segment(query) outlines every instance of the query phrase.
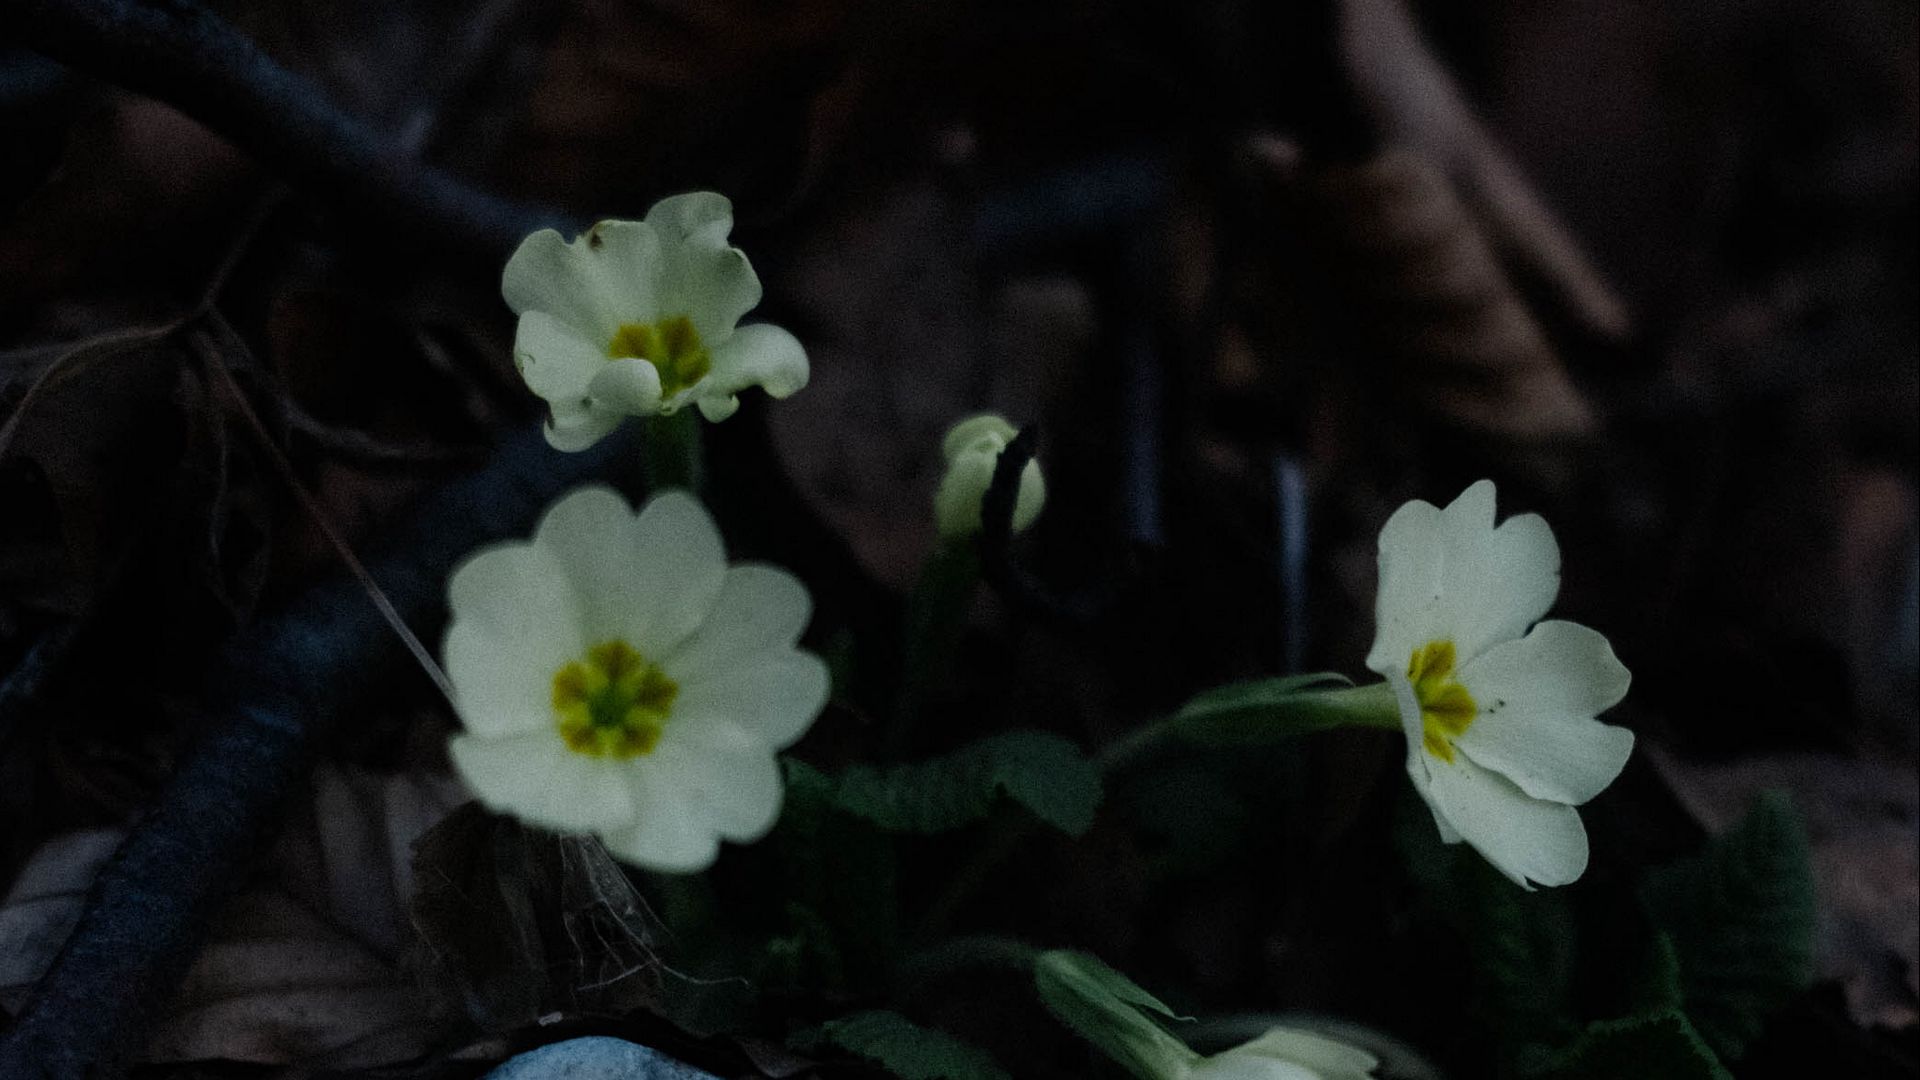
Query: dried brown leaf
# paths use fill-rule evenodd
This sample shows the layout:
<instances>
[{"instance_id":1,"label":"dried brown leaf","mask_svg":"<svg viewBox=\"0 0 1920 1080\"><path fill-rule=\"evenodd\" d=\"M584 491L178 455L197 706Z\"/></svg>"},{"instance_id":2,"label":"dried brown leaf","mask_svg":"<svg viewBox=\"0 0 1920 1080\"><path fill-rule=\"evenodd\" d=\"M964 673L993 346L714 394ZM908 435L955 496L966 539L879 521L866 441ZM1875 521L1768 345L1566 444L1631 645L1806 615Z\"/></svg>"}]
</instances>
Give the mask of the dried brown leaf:
<instances>
[{"instance_id":1,"label":"dried brown leaf","mask_svg":"<svg viewBox=\"0 0 1920 1080\"><path fill-rule=\"evenodd\" d=\"M289 829L276 853L272 877L248 888L225 909L175 997L157 1014L143 1058L151 1062L225 1060L282 1065L297 1062L345 1069L387 1064L421 1055L441 1031L402 959L410 940L400 899L411 887L411 842L464 795L449 779L427 776L386 777L325 767L316 775L311 812ZM67 833L42 846L24 870L0 913L0 1003L16 1009L76 922L92 879L125 834L121 829Z\"/></svg>"},{"instance_id":2,"label":"dried brown leaf","mask_svg":"<svg viewBox=\"0 0 1920 1080\"><path fill-rule=\"evenodd\" d=\"M1348 322L1341 327L1363 354L1382 354L1392 365L1405 398L1430 417L1479 434L1521 443L1556 442L1587 435L1596 421L1540 325L1506 272L1483 226L1440 170L1417 151L1396 147L1358 164L1303 165L1283 143L1260 139L1252 147L1262 169L1297 207L1298 223L1315 250L1320 268L1331 274L1347 300Z\"/></svg>"}]
</instances>

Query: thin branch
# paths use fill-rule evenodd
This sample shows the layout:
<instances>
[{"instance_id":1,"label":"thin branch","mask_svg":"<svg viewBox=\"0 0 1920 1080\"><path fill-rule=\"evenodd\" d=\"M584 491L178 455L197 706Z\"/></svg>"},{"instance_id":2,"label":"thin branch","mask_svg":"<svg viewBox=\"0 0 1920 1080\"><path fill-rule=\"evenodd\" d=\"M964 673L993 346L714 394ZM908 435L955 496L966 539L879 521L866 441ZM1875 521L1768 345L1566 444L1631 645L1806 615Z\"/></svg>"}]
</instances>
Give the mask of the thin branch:
<instances>
[{"instance_id":1,"label":"thin branch","mask_svg":"<svg viewBox=\"0 0 1920 1080\"><path fill-rule=\"evenodd\" d=\"M196 332L191 339L209 377L222 387L259 448L296 500L398 639L450 703L454 701L454 690L448 676L403 618L314 497L302 483L286 453L264 424L222 354L223 350L235 351L251 364L244 340L215 311L209 314L212 332Z\"/></svg>"},{"instance_id":2,"label":"thin branch","mask_svg":"<svg viewBox=\"0 0 1920 1080\"><path fill-rule=\"evenodd\" d=\"M978 538L983 578L1017 609L1026 614L1077 627L1091 627L1116 606L1130 578L1119 579L1076 593L1058 593L1012 558L1012 519L1023 469L1034 459L1038 437L1038 428L1031 425L1020 432L999 455L990 485L982 500L982 530Z\"/></svg>"},{"instance_id":3,"label":"thin branch","mask_svg":"<svg viewBox=\"0 0 1920 1080\"><path fill-rule=\"evenodd\" d=\"M503 258L527 234L544 225L570 225L561 213L492 195L420 160L402 140L385 137L361 120L336 108L315 84L282 67L223 20L190 0L138 3L127 0L9 0L0 10L0 30L19 43L79 70L166 102L241 147L304 193L341 205L400 236Z\"/></svg>"}]
</instances>

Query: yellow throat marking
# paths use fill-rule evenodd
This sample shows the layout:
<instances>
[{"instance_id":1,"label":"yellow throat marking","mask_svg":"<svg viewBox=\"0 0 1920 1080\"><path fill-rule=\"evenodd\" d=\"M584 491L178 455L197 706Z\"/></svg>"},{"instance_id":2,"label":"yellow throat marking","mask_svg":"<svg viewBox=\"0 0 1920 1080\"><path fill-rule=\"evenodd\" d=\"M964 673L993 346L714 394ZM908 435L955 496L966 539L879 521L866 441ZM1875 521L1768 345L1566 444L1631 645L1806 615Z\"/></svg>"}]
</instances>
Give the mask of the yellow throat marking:
<instances>
[{"instance_id":1,"label":"yellow throat marking","mask_svg":"<svg viewBox=\"0 0 1920 1080\"><path fill-rule=\"evenodd\" d=\"M622 324L616 331L606 350L609 359L639 358L652 363L659 375L662 399L666 399L697 382L711 370L711 359L697 329L687 315L665 317L653 323L637 322Z\"/></svg>"},{"instance_id":2,"label":"yellow throat marking","mask_svg":"<svg viewBox=\"0 0 1920 1080\"><path fill-rule=\"evenodd\" d=\"M1456 655L1453 641L1437 638L1411 653L1407 674L1420 708L1423 730L1423 744L1427 752L1440 760L1450 763L1454 760L1453 742L1469 728L1478 712L1478 706L1463 685L1454 678Z\"/></svg>"},{"instance_id":3,"label":"yellow throat marking","mask_svg":"<svg viewBox=\"0 0 1920 1080\"><path fill-rule=\"evenodd\" d=\"M584 658L564 664L553 677L552 700L558 731L570 750L593 757L629 758L651 753L659 742L679 689L676 683L624 641L614 640L590 647Z\"/></svg>"}]
</instances>

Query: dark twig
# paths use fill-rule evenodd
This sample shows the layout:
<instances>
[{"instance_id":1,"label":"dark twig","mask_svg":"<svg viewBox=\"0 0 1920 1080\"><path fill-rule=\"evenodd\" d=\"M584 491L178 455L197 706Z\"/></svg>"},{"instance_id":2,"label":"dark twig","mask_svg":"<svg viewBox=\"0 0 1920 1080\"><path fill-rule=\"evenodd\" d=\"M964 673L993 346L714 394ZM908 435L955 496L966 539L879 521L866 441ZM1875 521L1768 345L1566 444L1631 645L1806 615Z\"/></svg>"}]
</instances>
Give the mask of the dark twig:
<instances>
[{"instance_id":1,"label":"dark twig","mask_svg":"<svg viewBox=\"0 0 1920 1080\"><path fill-rule=\"evenodd\" d=\"M406 622L311 493L307 491L281 445L259 415L231 370L232 363L259 370L244 341L215 310L208 315L209 329L191 334L191 343L211 381L222 388L258 447L315 526L402 644L451 703L454 691L443 670Z\"/></svg>"},{"instance_id":2,"label":"dark twig","mask_svg":"<svg viewBox=\"0 0 1920 1080\"><path fill-rule=\"evenodd\" d=\"M280 66L223 20L190 0L138 3L127 0L10 0L0 11L0 28L16 41L69 66L166 102L248 151L300 190L345 207L400 235L503 258L526 234L544 225L567 225L562 214L491 195L419 159L401 140L389 138L331 104L316 85Z\"/></svg>"},{"instance_id":3,"label":"dark twig","mask_svg":"<svg viewBox=\"0 0 1920 1080\"><path fill-rule=\"evenodd\" d=\"M1277 451L1272 457L1275 527L1275 572L1281 593L1281 635L1283 670L1289 674L1302 672L1307 654L1308 618L1309 506L1305 471L1296 455Z\"/></svg>"},{"instance_id":4,"label":"dark twig","mask_svg":"<svg viewBox=\"0 0 1920 1080\"><path fill-rule=\"evenodd\" d=\"M365 469L404 468L426 465L472 464L485 454L483 449L450 448L422 440L395 442L364 431L328 423L314 416L288 398L283 397L274 407L291 430L329 455Z\"/></svg>"},{"instance_id":5,"label":"dark twig","mask_svg":"<svg viewBox=\"0 0 1920 1080\"><path fill-rule=\"evenodd\" d=\"M1151 315L1155 283L1153 274L1157 237L1130 236L1123 244L1122 279L1107 284L1108 306L1117 324L1117 351L1122 373L1119 440L1122 447L1126 538L1138 550L1155 550L1164 546L1163 497L1166 400L1166 378L1161 355L1153 339Z\"/></svg>"},{"instance_id":6,"label":"dark twig","mask_svg":"<svg viewBox=\"0 0 1920 1080\"><path fill-rule=\"evenodd\" d=\"M117 1074L139 1040L146 1020L184 974L219 905L244 878L251 860L271 835L328 727L368 686L378 686L400 652L356 580L345 574L311 589L276 617L257 625L233 645L210 679L209 735L187 755L160 798L96 880L80 922L0 1047L0 1077L68 1080ZM638 454L630 433L617 434L586 454L562 455L549 449L537 432L527 432L502 448L487 468L447 485L383 538L382 554L368 560L370 571L401 616L416 624L438 611L448 570L463 555L488 539L525 532L535 515L561 490Z\"/></svg>"},{"instance_id":7,"label":"dark twig","mask_svg":"<svg viewBox=\"0 0 1920 1080\"><path fill-rule=\"evenodd\" d=\"M1012 558L1012 519L1021 473L1034 457L1038 436L1037 426L1028 426L1000 453L990 485L982 501L982 530L978 538L984 579L1022 612L1052 621L1090 628L1119 601L1123 585L1108 583L1077 593L1057 593Z\"/></svg>"}]
</instances>

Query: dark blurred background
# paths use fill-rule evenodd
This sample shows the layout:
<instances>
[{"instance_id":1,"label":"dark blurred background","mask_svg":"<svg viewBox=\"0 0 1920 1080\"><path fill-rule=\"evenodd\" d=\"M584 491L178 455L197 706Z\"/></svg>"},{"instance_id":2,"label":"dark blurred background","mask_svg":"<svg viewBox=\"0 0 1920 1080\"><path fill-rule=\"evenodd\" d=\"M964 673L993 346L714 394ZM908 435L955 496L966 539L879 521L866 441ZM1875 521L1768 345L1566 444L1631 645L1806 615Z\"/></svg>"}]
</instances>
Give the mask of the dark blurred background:
<instances>
[{"instance_id":1,"label":"dark blurred background","mask_svg":"<svg viewBox=\"0 0 1920 1080\"><path fill-rule=\"evenodd\" d=\"M1254 3L521 0L218 3L239 31L390 145L523 205L529 221L641 215L656 197L697 186L728 193L768 296L761 310L808 345L813 385L714 430L719 461L764 452L853 583L822 599L814 640L855 653L898 601L932 542L929 502L946 425L984 407L1037 426L1052 500L1025 556L1057 606L1098 612L1092 621L1035 617L1015 597L987 600L935 744L959 744L982 715L1103 742L1220 680L1297 669L1357 670L1370 638L1374 534L1394 505L1495 477L1504 511L1545 513L1566 550L1561 613L1607 632L1636 680L1619 715L1647 749L1589 816L1599 876L1687 851L1766 786L1789 789L1809 824L1821 893L1820 986L1782 1020L1741 1076L1912 1075L1915 1048L1920 612L1920 322L1916 322L1920 15L1912 1ZM302 483L348 543L370 543L393 511L537 415L513 373L497 278L509 245L455 208L422 213L336 153L310 125L284 138L199 77L51 35L64 64L9 45L0 18L0 673L0 882L56 832L117 822L150 801L193 729L206 658L333 564L334 554L186 346L137 333L213 300L249 353L238 371ZM1175 768L1130 797L1139 833L1028 854L1053 872L1047 896L983 896L971 918L1083 943L1211 1007L1285 1006L1348 1015L1406 1034L1445 1062L1475 1059L1420 1002L1449 995L1450 960L1407 956L1382 876L1400 761L1388 743L1357 735L1247 768L1284 779L1235 794ZM432 760L449 723L415 677L338 737L339 760L391 772ZM739 546L810 565L736 503ZM821 756L858 743L859 694L816 735Z\"/></svg>"}]
</instances>

